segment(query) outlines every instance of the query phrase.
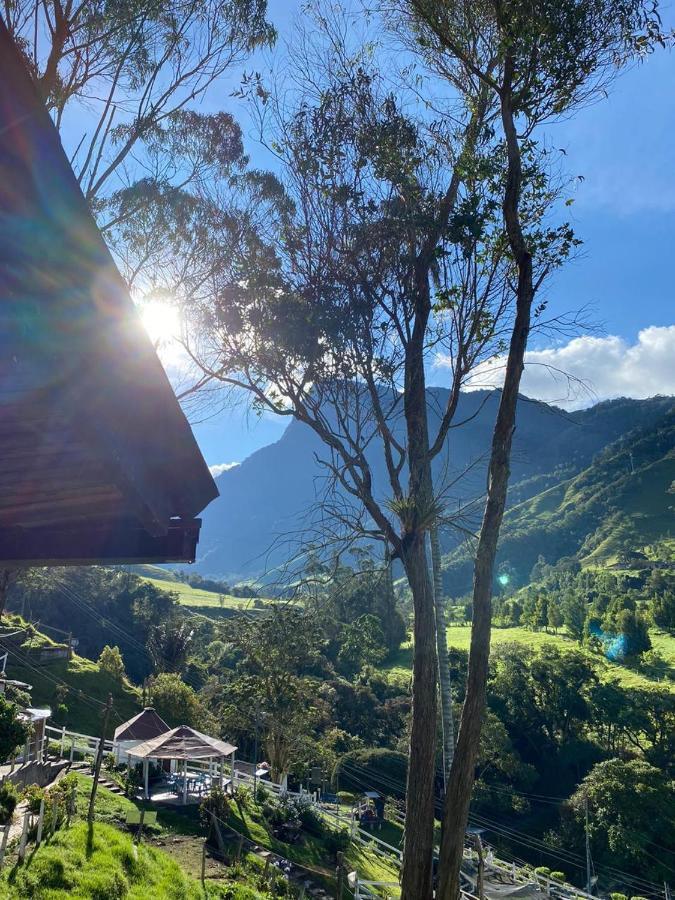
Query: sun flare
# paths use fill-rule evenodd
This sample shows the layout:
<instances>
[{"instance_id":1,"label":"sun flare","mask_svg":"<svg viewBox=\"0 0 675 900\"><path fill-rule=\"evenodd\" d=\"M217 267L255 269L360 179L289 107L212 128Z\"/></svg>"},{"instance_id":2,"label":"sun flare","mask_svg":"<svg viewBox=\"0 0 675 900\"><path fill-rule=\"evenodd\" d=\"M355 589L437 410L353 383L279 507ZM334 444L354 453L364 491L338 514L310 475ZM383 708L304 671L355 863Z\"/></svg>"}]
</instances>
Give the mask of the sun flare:
<instances>
[{"instance_id":1,"label":"sun flare","mask_svg":"<svg viewBox=\"0 0 675 900\"><path fill-rule=\"evenodd\" d=\"M153 343L163 345L171 342L180 335L180 317L177 309L169 303L158 300L151 300L140 305L139 310L142 322Z\"/></svg>"}]
</instances>

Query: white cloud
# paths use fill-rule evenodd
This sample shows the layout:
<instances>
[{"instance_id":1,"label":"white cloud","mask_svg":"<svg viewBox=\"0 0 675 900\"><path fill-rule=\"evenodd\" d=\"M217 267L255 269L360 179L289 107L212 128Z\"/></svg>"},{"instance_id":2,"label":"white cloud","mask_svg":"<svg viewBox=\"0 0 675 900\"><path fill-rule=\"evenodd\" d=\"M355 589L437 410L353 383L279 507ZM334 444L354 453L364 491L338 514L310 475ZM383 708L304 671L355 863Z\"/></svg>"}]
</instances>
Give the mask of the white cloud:
<instances>
[{"instance_id":1,"label":"white cloud","mask_svg":"<svg viewBox=\"0 0 675 900\"><path fill-rule=\"evenodd\" d=\"M584 336L572 339L565 345L527 352L521 388L522 394L570 409L582 408L600 400L624 396L639 399L659 394L675 395L675 325L664 327L650 326L640 331L636 342L632 344L617 336L598 337ZM476 368L466 389L473 390L500 385L503 381L505 357L495 357ZM439 356L434 364L440 369L449 366L449 359Z\"/></svg>"},{"instance_id":2,"label":"white cloud","mask_svg":"<svg viewBox=\"0 0 675 900\"><path fill-rule=\"evenodd\" d=\"M238 466L240 464L237 462L230 462L228 463L222 463L209 466L209 471L213 477L217 477L224 472L232 469Z\"/></svg>"}]
</instances>

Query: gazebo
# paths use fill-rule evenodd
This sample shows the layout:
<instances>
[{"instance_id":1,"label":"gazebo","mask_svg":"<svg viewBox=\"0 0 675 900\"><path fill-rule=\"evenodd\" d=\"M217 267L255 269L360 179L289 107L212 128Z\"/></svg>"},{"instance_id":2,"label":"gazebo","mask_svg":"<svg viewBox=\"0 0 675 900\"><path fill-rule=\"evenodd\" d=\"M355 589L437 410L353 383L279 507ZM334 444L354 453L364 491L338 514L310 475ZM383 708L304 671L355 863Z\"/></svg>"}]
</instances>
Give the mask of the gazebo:
<instances>
[{"instance_id":1,"label":"gazebo","mask_svg":"<svg viewBox=\"0 0 675 900\"><path fill-rule=\"evenodd\" d=\"M114 751L117 763L126 762L129 752L136 746L165 734L169 731L169 726L152 707L146 707L139 713L119 726L114 733Z\"/></svg>"},{"instance_id":2,"label":"gazebo","mask_svg":"<svg viewBox=\"0 0 675 900\"><path fill-rule=\"evenodd\" d=\"M206 735L188 726L183 725L168 731L160 736L147 741L128 750L128 756L143 761L143 771L144 799L150 799L148 781L150 760L176 760L180 769L182 762L182 786L180 791L183 805L187 803L188 789L188 779L187 766L189 761L208 762L210 770L215 760L218 769L218 781L222 786L223 778L223 766L226 756L230 758L232 771L234 772L236 747L228 743Z\"/></svg>"}]
</instances>

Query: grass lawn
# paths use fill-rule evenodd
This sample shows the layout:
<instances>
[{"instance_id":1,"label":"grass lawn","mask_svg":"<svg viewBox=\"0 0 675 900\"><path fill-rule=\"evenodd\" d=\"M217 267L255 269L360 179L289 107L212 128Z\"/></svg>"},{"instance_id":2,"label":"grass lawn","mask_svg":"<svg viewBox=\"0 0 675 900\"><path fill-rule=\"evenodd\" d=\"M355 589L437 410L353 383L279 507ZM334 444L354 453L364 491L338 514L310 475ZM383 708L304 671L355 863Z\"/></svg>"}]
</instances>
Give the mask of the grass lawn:
<instances>
[{"instance_id":1,"label":"grass lawn","mask_svg":"<svg viewBox=\"0 0 675 900\"><path fill-rule=\"evenodd\" d=\"M493 628L491 643L493 648L502 643L517 642L538 650L548 646L554 646L563 651L579 649L578 645L560 632L556 635L542 631L534 631L521 627ZM612 663L596 654L588 653L589 658L597 665L603 678L617 678L626 687L649 687L669 685L671 690L675 691L675 684L651 679L641 672L617 663ZM410 679L412 664L412 644L408 642L402 646L398 653L384 667L391 678L407 683ZM671 669L675 669L675 636L653 629L650 633L653 646L663 657ZM471 630L469 626L452 625L447 628L448 644L450 648L469 650Z\"/></svg>"},{"instance_id":2,"label":"grass lawn","mask_svg":"<svg viewBox=\"0 0 675 900\"><path fill-rule=\"evenodd\" d=\"M62 829L29 856L25 865L6 870L0 883L0 898L65 898L96 900L123 898L127 900L196 900L203 895L197 882L188 878L175 861L161 851L147 845L135 846L130 836L109 825L96 824L93 831L93 840L89 842L86 822L79 822L68 828Z\"/></svg>"},{"instance_id":3,"label":"grass lawn","mask_svg":"<svg viewBox=\"0 0 675 900\"><path fill-rule=\"evenodd\" d=\"M143 579L150 582L160 589L174 592L178 595L181 605L192 607L238 610L253 610L253 600L249 598L242 598L229 595L223 595L213 592L195 588L188 584L173 580L164 580L154 577ZM222 606L220 600L221 595L223 599Z\"/></svg>"}]
</instances>

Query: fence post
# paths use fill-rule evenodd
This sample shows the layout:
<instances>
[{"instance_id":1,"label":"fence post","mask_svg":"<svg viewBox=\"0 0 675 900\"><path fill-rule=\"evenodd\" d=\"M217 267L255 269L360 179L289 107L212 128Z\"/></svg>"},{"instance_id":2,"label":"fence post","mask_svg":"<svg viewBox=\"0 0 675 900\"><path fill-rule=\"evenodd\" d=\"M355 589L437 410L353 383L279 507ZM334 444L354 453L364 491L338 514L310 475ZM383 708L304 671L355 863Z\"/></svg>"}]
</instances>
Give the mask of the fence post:
<instances>
[{"instance_id":1,"label":"fence post","mask_svg":"<svg viewBox=\"0 0 675 900\"><path fill-rule=\"evenodd\" d=\"M343 900L345 876L344 855L341 851L337 855L337 869L336 874L337 878L336 891L336 900Z\"/></svg>"},{"instance_id":2,"label":"fence post","mask_svg":"<svg viewBox=\"0 0 675 900\"><path fill-rule=\"evenodd\" d=\"M1 871L4 861L4 859L11 823L9 823L3 827L3 831L2 840L0 844L0 869Z\"/></svg>"},{"instance_id":3,"label":"fence post","mask_svg":"<svg viewBox=\"0 0 675 900\"><path fill-rule=\"evenodd\" d=\"M42 839L45 809L45 800L43 796L40 803L37 833L36 840L36 846L39 847L41 843Z\"/></svg>"},{"instance_id":4,"label":"fence post","mask_svg":"<svg viewBox=\"0 0 675 900\"><path fill-rule=\"evenodd\" d=\"M52 801L52 817L51 821L50 826L51 835L53 836L56 830L57 825L58 809L58 798L54 797Z\"/></svg>"},{"instance_id":5,"label":"fence post","mask_svg":"<svg viewBox=\"0 0 675 900\"><path fill-rule=\"evenodd\" d=\"M63 724L62 728L60 744L60 754L61 758L64 754L65 740L66 728Z\"/></svg>"},{"instance_id":6,"label":"fence post","mask_svg":"<svg viewBox=\"0 0 675 900\"><path fill-rule=\"evenodd\" d=\"M19 848L18 855L19 862L23 862L25 857L26 847L28 832L28 823L30 814L27 809L24 814L23 826L22 831Z\"/></svg>"},{"instance_id":7,"label":"fence post","mask_svg":"<svg viewBox=\"0 0 675 900\"><path fill-rule=\"evenodd\" d=\"M202 888L205 889L205 878L206 856L206 841L204 841L202 849L201 870L201 880Z\"/></svg>"},{"instance_id":8,"label":"fence post","mask_svg":"<svg viewBox=\"0 0 675 900\"><path fill-rule=\"evenodd\" d=\"M72 765L74 758L74 741L71 737L70 755L69 760Z\"/></svg>"}]
</instances>

